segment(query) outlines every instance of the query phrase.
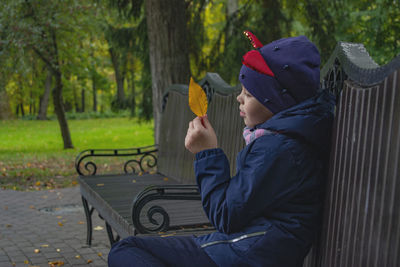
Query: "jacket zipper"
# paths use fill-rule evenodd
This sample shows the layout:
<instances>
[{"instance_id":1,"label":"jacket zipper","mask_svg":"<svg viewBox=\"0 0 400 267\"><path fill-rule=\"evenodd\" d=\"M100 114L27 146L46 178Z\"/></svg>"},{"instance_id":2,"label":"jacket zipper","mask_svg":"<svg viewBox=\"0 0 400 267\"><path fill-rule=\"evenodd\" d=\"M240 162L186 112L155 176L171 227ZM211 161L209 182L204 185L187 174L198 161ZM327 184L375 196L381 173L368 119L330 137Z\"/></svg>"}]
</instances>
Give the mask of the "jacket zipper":
<instances>
[{"instance_id":1,"label":"jacket zipper","mask_svg":"<svg viewBox=\"0 0 400 267\"><path fill-rule=\"evenodd\" d=\"M203 248L214 245L224 243L234 243L239 241L245 239L257 236L259 236L263 235L267 233L267 231L263 231L261 232L257 232L249 234L245 234L236 238L229 240L224 240L214 241L200 245L202 246L199 247Z\"/></svg>"}]
</instances>

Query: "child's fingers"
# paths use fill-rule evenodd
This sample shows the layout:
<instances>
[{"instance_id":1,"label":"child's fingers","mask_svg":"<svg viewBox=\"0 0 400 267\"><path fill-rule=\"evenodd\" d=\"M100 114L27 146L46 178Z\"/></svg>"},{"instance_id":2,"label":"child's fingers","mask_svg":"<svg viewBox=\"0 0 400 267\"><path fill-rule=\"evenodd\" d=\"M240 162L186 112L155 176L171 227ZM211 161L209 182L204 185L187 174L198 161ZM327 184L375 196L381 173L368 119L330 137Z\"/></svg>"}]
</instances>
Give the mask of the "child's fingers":
<instances>
[{"instance_id":1,"label":"child's fingers","mask_svg":"<svg viewBox=\"0 0 400 267\"><path fill-rule=\"evenodd\" d=\"M193 121L193 124L194 128L200 129L198 128L205 128L202 126L201 119L200 117L196 117Z\"/></svg>"},{"instance_id":2,"label":"child's fingers","mask_svg":"<svg viewBox=\"0 0 400 267\"><path fill-rule=\"evenodd\" d=\"M202 120L204 124L205 128L210 129L208 128L212 128L212 126L208 119L207 115L206 115L202 117Z\"/></svg>"}]
</instances>

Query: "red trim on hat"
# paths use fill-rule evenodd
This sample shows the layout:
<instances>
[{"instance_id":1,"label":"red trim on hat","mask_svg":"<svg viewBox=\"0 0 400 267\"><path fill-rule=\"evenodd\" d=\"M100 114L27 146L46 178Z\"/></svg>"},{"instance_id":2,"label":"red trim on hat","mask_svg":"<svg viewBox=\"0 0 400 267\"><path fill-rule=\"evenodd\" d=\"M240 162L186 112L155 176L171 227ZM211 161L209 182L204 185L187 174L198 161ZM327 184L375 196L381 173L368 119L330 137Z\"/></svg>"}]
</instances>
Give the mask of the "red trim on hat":
<instances>
[{"instance_id":1,"label":"red trim on hat","mask_svg":"<svg viewBox=\"0 0 400 267\"><path fill-rule=\"evenodd\" d=\"M246 66L260 73L265 74L272 77L276 77L272 71L265 61L261 54L258 50L252 50L248 52L243 56L242 63Z\"/></svg>"},{"instance_id":2,"label":"red trim on hat","mask_svg":"<svg viewBox=\"0 0 400 267\"><path fill-rule=\"evenodd\" d=\"M251 42L254 48L259 48L263 47L262 43L259 40L254 34L247 30L245 31L244 32L244 33L246 36Z\"/></svg>"}]
</instances>

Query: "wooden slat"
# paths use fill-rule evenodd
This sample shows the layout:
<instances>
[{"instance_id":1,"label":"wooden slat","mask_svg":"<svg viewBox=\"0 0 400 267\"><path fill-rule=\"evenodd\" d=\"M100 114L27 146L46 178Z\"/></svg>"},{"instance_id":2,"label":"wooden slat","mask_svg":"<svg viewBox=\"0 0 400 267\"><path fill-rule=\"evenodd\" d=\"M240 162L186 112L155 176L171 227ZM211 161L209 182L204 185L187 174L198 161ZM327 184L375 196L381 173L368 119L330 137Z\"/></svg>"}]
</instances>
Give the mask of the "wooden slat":
<instances>
[{"instance_id":1,"label":"wooden slat","mask_svg":"<svg viewBox=\"0 0 400 267\"><path fill-rule=\"evenodd\" d=\"M350 82L345 82L343 94L335 121L335 130L333 138L330 175L328 184L327 199L325 205L324 225L321 238L319 259L315 259L315 266L399 266L400 213L398 207L400 203L400 180L399 176L400 156L400 100L399 71L396 71L378 85L364 88Z\"/></svg>"}]
</instances>

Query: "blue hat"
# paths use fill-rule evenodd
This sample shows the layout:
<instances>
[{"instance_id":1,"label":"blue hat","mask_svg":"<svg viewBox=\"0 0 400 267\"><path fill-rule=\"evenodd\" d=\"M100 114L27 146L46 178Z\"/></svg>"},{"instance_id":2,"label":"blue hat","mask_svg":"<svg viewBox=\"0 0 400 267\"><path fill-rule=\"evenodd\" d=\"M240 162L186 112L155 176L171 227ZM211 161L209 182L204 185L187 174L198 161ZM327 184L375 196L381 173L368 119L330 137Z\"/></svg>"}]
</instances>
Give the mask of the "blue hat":
<instances>
[{"instance_id":1,"label":"blue hat","mask_svg":"<svg viewBox=\"0 0 400 267\"><path fill-rule=\"evenodd\" d=\"M261 43L252 33L247 31L245 33L252 42L253 46L258 50L252 50L245 54L242 61L243 65L240 71L239 80L248 91L260 102L275 114L303 101L313 96L317 93L320 82L320 57L319 52L316 46L304 36L285 38L274 41L264 46Z\"/></svg>"}]
</instances>

